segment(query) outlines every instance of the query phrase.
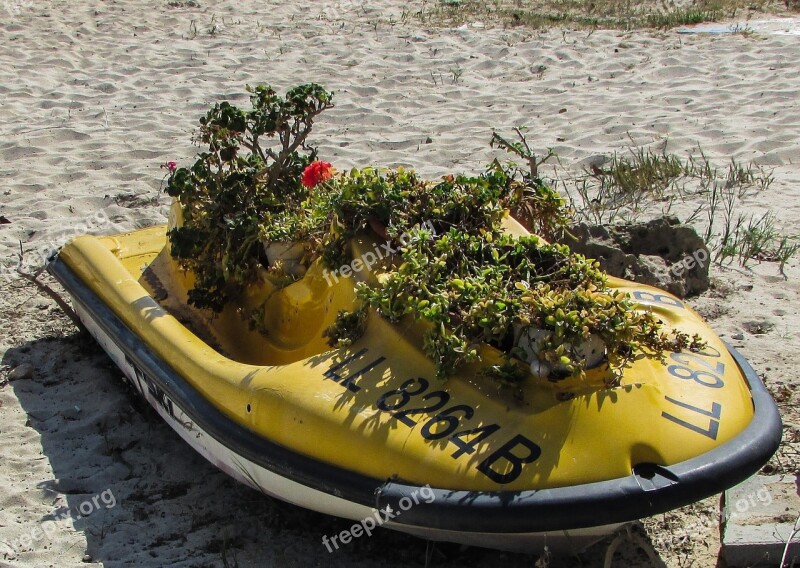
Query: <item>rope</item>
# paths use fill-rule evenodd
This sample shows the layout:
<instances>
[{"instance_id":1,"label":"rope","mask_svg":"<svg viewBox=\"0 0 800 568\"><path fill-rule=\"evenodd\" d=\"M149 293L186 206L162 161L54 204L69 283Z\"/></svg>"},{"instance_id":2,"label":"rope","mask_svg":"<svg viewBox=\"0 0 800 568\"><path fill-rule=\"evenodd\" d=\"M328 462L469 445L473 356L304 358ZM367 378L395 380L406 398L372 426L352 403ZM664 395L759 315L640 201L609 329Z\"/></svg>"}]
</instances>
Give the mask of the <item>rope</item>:
<instances>
[{"instance_id":1,"label":"rope","mask_svg":"<svg viewBox=\"0 0 800 568\"><path fill-rule=\"evenodd\" d=\"M787 540L779 566L780 568L784 568L788 553L791 542L800 531L800 515L798 515L794 525L793 530ZM792 562L792 566L795 564Z\"/></svg>"}]
</instances>

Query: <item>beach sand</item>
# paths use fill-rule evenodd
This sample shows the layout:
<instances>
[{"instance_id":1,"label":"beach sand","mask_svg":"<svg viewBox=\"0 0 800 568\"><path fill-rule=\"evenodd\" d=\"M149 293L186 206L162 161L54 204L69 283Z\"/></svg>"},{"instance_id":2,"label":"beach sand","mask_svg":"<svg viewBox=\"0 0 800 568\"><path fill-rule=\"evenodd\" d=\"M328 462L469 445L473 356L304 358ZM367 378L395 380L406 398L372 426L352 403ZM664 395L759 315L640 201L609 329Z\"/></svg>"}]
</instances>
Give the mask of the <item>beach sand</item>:
<instances>
[{"instance_id":1,"label":"beach sand","mask_svg":"<svg viewBox=\"0 0 800 568\"><path fill-rule=\"evenodd\" d=\"M196 150L190 141L199 116L216 100L246 101L244 84L270 83L279 89L314 80L336 91L336 108L321 116L313 134L323 158L341 169L369 164L414 167L426 176L478 171L496 155L487 146L493 127L508 133L514 125L529 125L529 139L540 151L552 146L567 173L593 157L623 151L633 143L684 154L700 146L710 160L724 168L731 158L773 170L774 184L743 199L746 212L774 211L779 228L794 233L800 220L800 88L798 36L760 34L682 35L675 32L495 29L470 25L457 29L426 29L412 14L418 5L401 2L269 3L248 0L190 3L120 0L43 1L7 0L0 7L0 257L12 272L22 246L26 268L34 269L45 253L76 234L127 231L165 222L168 200L161 190L166 160L189 164ZM330 555L321 544L321 535L338 533L351 523L284 505L237 484L199 457L124 387L118 371L97 345L81 336L52 300L6 270L0 281L0 358L0 566L78 566L90 562L108 566L221 566L235 556L239 566L424 566L428 555L432 566L533 566L533 557L439 545L383 530ZM690 302L727 341L742 351L780 399L786 439L772 470L796 472L800 423L793 394L799 382L800 269L793 259L782 277L775 263L752 263L750 269L712 267L713 289ZM716 566L719 552L718 497L645 522L650 537L667 566ZM602 544L582 555L583 566L602 566ZM676 204L676 212L685 216L695 204Z\"/></svg>"}]
</instances>

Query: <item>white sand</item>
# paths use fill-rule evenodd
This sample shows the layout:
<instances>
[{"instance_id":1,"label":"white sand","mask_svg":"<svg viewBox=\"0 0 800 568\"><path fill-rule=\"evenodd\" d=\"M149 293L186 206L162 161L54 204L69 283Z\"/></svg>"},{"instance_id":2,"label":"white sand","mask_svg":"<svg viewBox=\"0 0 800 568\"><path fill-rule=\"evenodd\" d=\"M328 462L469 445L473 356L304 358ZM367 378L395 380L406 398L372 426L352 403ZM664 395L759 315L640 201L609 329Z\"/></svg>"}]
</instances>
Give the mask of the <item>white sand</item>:
<instances>
[{"instance_id":1,"label":"white sand","mask_svg":"<svg viewBox=\"0 0 800 568\"><path fill-rule=\"evenodd\" d=\"M335 90L337 107L321 117L315 132L322 157L340 168L369 164L413 166L430 177L456 170L477 171L495 155L487 148L492 129L527 124L537 148L554 147L566 168L594 155L622 151L631 143L666 145L678 154L699 146L721 166L732 158L774 168L775 183L765 192L745 201L752 211L774 210L783 229L796 232L800 213L800 74L800 42L796 36L726 34L722 35L482 29L426 30L413 17L402 23L404 10L417 9L400 1L339 4L201 0L202 8L167 8L167 1L6 1L0 8L0 214L11 222L0 226L0 258L6 267L15 263L20 240L29 260L77 232L131 230L165 221L167 198L158 193L167 159L187 165L196 150L189 141L198 117L215 100L245 101L243 85L269 82L280 89L313 80ZM232 482L201 459L124 390L110 361L91 342L81 342L53 302L19 280L0 279L2 319L0 391L0 566L73 566L89 560L108 566L222 566L222 549L232 547L241 566L424 566L426 543L386 531L330 556L320 544L321 536L344 529L344 522L276 503ZM774 264L755 265L755 271L713 269L718 289L691 301L728 340L748 321L762 320L773 326L768 333L733 341L772 385L798 386L800 271L793 260L783 280ZM698 566L714 566L719 546L715 500L658 521L694 527L688 547ZM531 565L533 560L490 551L448 551L448 561L435 552L436 565ZM39 534L43 522L82 507L91 515ZM798 415L787 401L782 411L795 436L784 450L797 452ZM34 367L33 378L5 383L8 370L26 362ZM669 566L680 565L681 551L659 549ZM115 506L91 498L113 491ZM702 525L693 511L703 510L713 521ZM587 555L585 566L599 561L602 549Z\"/></svg>"}]
</instances>

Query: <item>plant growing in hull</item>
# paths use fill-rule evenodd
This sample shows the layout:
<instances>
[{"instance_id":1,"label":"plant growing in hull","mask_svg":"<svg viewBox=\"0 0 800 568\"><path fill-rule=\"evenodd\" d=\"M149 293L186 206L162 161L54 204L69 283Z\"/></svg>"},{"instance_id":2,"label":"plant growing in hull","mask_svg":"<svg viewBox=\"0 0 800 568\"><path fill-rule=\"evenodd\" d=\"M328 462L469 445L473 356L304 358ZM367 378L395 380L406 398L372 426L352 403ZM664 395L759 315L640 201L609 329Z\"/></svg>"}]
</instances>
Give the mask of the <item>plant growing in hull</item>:
<instances>
[{"instance_id":1,"label":"plant growing in hull","mask_svg":"<svg viewBox=\"0 0 800 568\"><path fill-rule=\"evenodd\" d=\"M528 171L515 170L513 176L519 175L522 179L514 187L515 194L510 210L512 215L530 231L548 239L555 240L563 234L570 220L565 200L552 188L546 184L539 174L539 167L556 154L549 148L546 155L539 159L529 145L521 127L515 127L514 130L520 141L510 141L496 132L492 136L490 146L502 149L523 159L528 164ZM515 166L511 165L506 167L507 170ZM495 160L495 166L500 164Z\"/></svg>"},{"instance_id":2,"label":"plant growing in hull","mask_svg":"<svg viewBox=\"0 0 800 568\"><path fill-rule=\"evenodd\" d=\"M436 362L438 377L444 377L454 372L463 364L479 361L481 344L490 343L506 353L505 364L487 367L485 371L507 382L516 382L528 375L522 366L514 362L526 358L515 345L514 329L522 327L546 331L539 345L538 359L559 371L549 377L554 380L582 374L586 357L579 347L593 337L602 340L611 366L618 369L637 354L661 355L664 351L699 345L696 340L679 333L669 336L661 332L661 322L649 311L637 311L626 294L610 290L597 263L571 253L567 247L547 244L536 236L515 238L489 226L482 234L470 234L455 228L435 239L421 231L413 231L403 252L401 264L376 285L361 285L359 295L367 305L392 322L408 315L429 325L424 341L425 352ZM343 314L340 328L354 318Z\"/></svg>"},{"instance_id":3,"label":"plant growing in hull","mask_svg":"<svg viewBox=\"0 0 800 568\"><path fill-rule=\"evenodd\" d=\"M583 374L587 358L581 346L600 341L610 364L617 369L639 353L660 356L664 350L699 344L681 333L662 334L660 321L649 311L636 311L627 295L610 290L597 264L571 252L566 246L551 245L536 236L516 238L502 232L501 225L508 212L528 204L531 224L552 235L568 224L565 203L537 177L537 161L527 147L502 141L502 147L513 148L532 165L530 173L496 161L480 176L446 176L437 182L420 180L413 172L402 170L383 172L368 168L335 179L331 201L344 239L372 226L391 240L405 235L394 263L385 266L386 274L376 283L358 285L363 305L354 312L342 312L326 334L332 347L347 345L363 333L366 306L393 322L407 316L428 324L423 347L436 364L439 377L450 375L463 364L479 361L482 343L494 345L506 354L505 363L486 367L486 372L506 382L516 382L528 375L520 361L529 359L517 345L516 329L533 328L544 332L537 344L537 359L553 371L549 377L554 379Z\"/></svg>"},{"instance_id":4,"label":"plant growing in hull","mask_svg":"<svg viewBox=\"0 0 800 568\"><path fill-rule=\"evenodd\" d=\"M267 86L251 89L251 110L244 111L228 103L217 104L201 120L199 140L208 145L192 167L171 172L166 191L180 202L184 223L168 232L172 255L196 277L188 301L197 307L219 310L238 296L246 285L257 282L265 266L282 273L273 283L286 284L303 275L305 268L298 258L271 260L273 245L305 255L307 263L319 257L329 269L347 263L348 239L372 230L393 254L382 259L382 277L359 284L358 301L351 312L341 312L325 334L332 346L343 347L365 332L369 307L392 322L407 316L427 324L423 347L443 377L480 358L483 344L494 345L506 355L502 364L484 366L487 373L511 383L527 375L519 361L530 359L518 338L520 329L534 330L538 365L552 369L551 380L582 373L588 361L582 346L599 341L604 355L617 368L638 353L657 356L693 342L684 335L665 336L653 313L636 311L627 296L610 290L597 264L536 236L517 238L503 232L502 225L511 210L526 220L529 226L551 238L568 224L564 201L537 176L539 164L519 131L521 142L510 143L496 134L493 143L524 158L530 171L495 161L480 176L450 175L435 181L422 180L411 170L358 169L334 176L329 163L315 161L316 152L305 143L316 116L331 106L331 94L316 84L295 87L282 98ZM265 303L242 317L259 329Z\"/></svg>"},{"instance_id":5,"label":"plant growing in hull","mask_svg":"<svg viewBox=\"0 0 800 568\"><path fill-rule=\"evenodd\" d=\"M178 168L169 178L166 191L181 203L184 225L172 229L168 234L172 254L184 268L192 270L196 277L195 287L189 292L189 302L197 307L219 311L246 284L253 281L265 263L263 245L264 241L301 240L321 234L322 220L308 204L309 190L301 181L301 174L316 157L316 150L307 146L306 141L316 116L332 106L332 94L317 84L307 84L292 88L282 98L269 86L259 86L249 90L252 109L243 110L226 102L217 104L200 120L199 141L208 145L191 168Z\"/></svg>"},{"instance_id":6,"label":"plant growing in hull","mask_svg":"<svg viewBox=\"0 0 800 568\"><path fill-rule=\"evenodd\" d=\"M512 164L505 164L495 161L481 174L476 176L448 175L437 181L420 179L412 170L379 170L374 168L354 169L347 175L334 178L330 204L336 215L341 234L347 236L372 228L390 238L396 238L414 227L430 223L437 234L454 227L471 234L481 233L490 227L498 227L510 211L526 210L533 225L546 237L550 237L566 226L569 218L564 201L538 178L533 178Z\"/></svg>"}]
</instances>

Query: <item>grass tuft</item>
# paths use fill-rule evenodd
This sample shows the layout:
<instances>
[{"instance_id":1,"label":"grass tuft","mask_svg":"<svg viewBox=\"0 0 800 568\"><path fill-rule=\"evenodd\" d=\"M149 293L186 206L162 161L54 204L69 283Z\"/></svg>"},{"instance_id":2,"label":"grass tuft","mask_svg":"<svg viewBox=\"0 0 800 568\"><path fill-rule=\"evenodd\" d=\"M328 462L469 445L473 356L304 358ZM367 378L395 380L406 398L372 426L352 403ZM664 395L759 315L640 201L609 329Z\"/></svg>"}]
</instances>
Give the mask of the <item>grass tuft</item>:
<instances>
[{"instance_id":1,"label":"grass tuft","mask_svg":"<svg viewBox=\"0 0 800 568\"><path fill-rule=\"evenodd\" d=\"M424 0L421 9L415 12L407 12L404 17L412 16L429 26L458 26L466 23L479 21L483 23L503 27L523 26L537 28L564 26L585 28L638 29L665 29L736 17L747 17L752 12L770 11L779 13L798 9L794 4L775 0L750 1L744 0L696 0L689 8L673 1L648 1L640 2L609 0L497 0L485 2L477 0Z\"/></svg>"},{"instance_id":2,"label":"grass tuft","mask_svg":"<svg viewBox=\"0 0 800 568\"><path fill-rule=\"evenodd\" d=\"M785 234L777 228L775 215L769 211L760 216L740 212L742 200L767 190L774 181L773 173L753 164L745 164L732 159L725 169L713 165L701 149L686 158L645 147L632 146L626 154L614 154L602 165L590 164L580 176L569 178L556 173L555 183L565 191L577 220L597 225L612 224L619 221L634 222L644 211L651 211L654 204L661 204L663 214L669 214L675 201L700 200L699 205L684 222L705 224L704 240L713 254L714 261L720 265L736 262L745 268L752 260L778 262L783 275L786 263L800 252L800 236Z\"/></svg>"}]
</instances>

